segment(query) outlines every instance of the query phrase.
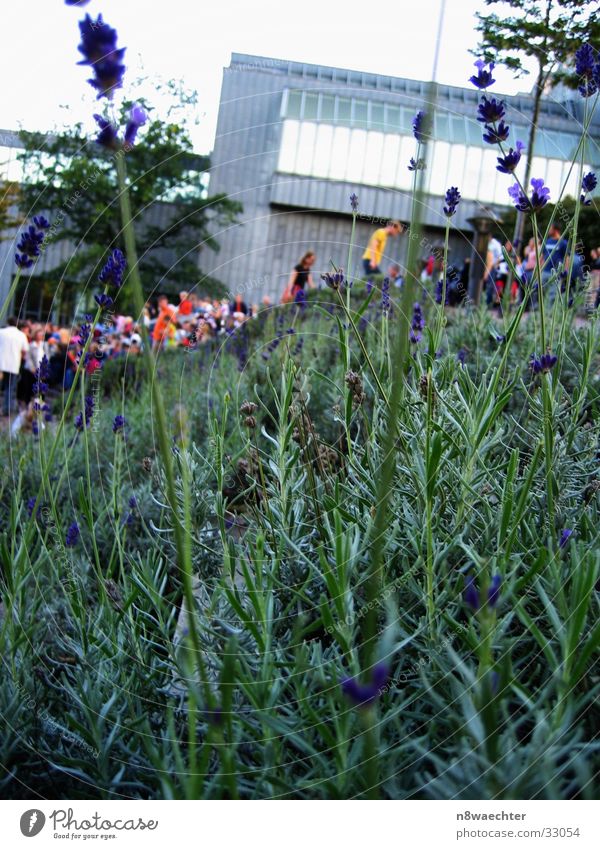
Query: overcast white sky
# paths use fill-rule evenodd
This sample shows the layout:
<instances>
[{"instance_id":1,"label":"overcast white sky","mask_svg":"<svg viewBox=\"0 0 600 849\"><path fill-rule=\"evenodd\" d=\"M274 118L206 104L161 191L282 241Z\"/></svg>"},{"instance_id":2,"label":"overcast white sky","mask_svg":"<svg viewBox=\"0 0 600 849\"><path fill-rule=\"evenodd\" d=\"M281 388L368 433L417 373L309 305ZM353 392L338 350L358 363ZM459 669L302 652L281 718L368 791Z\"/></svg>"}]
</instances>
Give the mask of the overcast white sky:
<instances>
[{"instance_id":1,"label":"overcast white sky","mask_svg":"<svg viewBox=\"0 0 600 849\"><path fill-rule=\"evenodd\" d=\"M0 77L3 90L0 105L0 128L47 130L79 119L92 129L91 113L98 110L85 67L78 66L79 20L87 11L95 17L102 12L105 21L118 30L120 46L126 46L127 81L139 76L183 79L187 86L199 91L198 124L190 128L197 152L209 152L213 145L223 66L227 66L233 51L413 78L431 80L441 0L397 0L393 3L359 3L348 0L305 0L293 3L270 0L207 0L170 0L166 3L144 0L92 0L84 9L66 6L62 0L24 0L20 2L4 2L0 14L4 36L0 59ZM483 0L447 0L438 70L438 82L466 86L474 59L467 51L477 43L474 12L485 7ZM507 94L530 89L530 77L515 81L506 70L498 68L496 90ZM153 88L149 84L143 93L151 100Z\"/></svg>"}]
</instances>

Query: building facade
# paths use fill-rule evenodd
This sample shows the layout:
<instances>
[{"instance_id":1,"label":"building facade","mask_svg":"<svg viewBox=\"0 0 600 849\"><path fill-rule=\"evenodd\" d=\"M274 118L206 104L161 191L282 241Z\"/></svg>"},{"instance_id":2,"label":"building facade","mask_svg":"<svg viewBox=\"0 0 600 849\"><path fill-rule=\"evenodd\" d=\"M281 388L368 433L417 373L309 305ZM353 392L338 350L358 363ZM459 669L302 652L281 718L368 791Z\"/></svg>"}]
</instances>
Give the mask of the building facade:
<instances>
[{"instance_id":1,"label":"building facade","mask_svg":"<svg viewBox=\"0 0 600 849\"><path fill-rule=\"evenodd\" d=\"M236 53L224 70L215 144L211 159L210 193L224 193L244 204L239 223L216 235L222 247L208 272L254 303L265 295L277 300L295 263L308 248L317 252L317 275L334 265L346 268L350 233L350 193L357 192L360 210L350 273L358 273L361 256L372 230L388 219L411 220L412 174L407 167L417 148L411 122L419 109L432 116L421 218L424 227L423 254L444 239L443 195L449 186L457 186L464 198L452 223L451 258L456 263L471 252L472 230L468 219L481 211L481 203L501 216L509 201L507 190L514 180L496 170L498 149L482 142L482 124L476 120L480 91L464 88L437 85L434 94L430 83ZM543 99L531 175L544 178L555 200L564 182L568 185L564 196L577 194L578 170L570 167L580 139L583 114L581 100L569 93L563 103L556 95ZM527 142L534 101L529 95L506 97L511 145L518 139ZM600 117L593 126L586 154L586 167L600 166L600 150L593 140L600 136ZM405 262L408 239L388 240L386 261Z\"/></svg>"}]
</instances>

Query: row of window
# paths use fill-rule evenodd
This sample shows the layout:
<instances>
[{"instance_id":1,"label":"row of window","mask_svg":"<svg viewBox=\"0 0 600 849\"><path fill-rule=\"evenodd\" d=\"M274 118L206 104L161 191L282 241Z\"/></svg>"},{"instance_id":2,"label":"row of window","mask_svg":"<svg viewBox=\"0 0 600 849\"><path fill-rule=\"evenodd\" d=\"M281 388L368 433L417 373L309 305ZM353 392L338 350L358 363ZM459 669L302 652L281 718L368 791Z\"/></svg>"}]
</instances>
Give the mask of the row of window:
<instances>
[{"instance_id":1,"label":"row of window","mask_svg":"<svg viewBox=\"0 0 600 849\"><path fill-rule=\"evenodd\" d=\"M340 96L326 93L295 90L286 90L283 96L281 113L283 118L319 122L387 133L412 134L412 120L418 108ZM437 110L434 115L433 136L436 140L486 147L482 139L482 125L476 119L476 110L473 108L473 118L446 110ZM534 154L549 158L570 159L574 156L579 139L579 127L573 127L577 132L569 133L556 130L537 129ZM527 144L529 133L527 122L521 117L521 122L511 126L510 143L514 145L517 138Z\"/></svg>"},{"instance_id":2,"label":"row of window","mask_svg":"<svg viewBox=\"0 0 600 849\"><path fill-rule=\"evenodd\" d=\"M282 172L350 182L355 185L371 185L406 190L411 189L413 177L407 166L416 152L416 142L412 136L362 130L305 121L301 122L288 119L283 122L282 138L277 169ZM514 182L511 177L496 171L498 151L494 148L469 147L463 144L436 140L428 145L428 167L426 173L426 186L428 193L442 196L450 185L457 186L465 198L505 205L509 203L508 188ZM563 185L567 181L566 194L576 195L578 168L571 169L570 163L556 158L533 157L532 176L543 178L550 188L552 197L556 199ZM517 174L522 177L523 161Z\"/></svg>"}]
</instances>

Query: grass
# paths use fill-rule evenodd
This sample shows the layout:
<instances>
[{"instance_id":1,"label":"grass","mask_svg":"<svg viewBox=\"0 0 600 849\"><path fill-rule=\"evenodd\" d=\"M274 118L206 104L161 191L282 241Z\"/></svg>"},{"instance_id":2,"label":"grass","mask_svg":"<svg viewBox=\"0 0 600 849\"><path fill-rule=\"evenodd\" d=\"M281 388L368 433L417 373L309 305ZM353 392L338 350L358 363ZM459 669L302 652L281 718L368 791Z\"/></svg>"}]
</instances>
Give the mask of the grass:
<instances>
[{"instance_id":1,"label":"grass","mask_svg":"<svg viewBox=\"0 0 600 849\"><path fill-rule=\"evenodd\" d=\"M382 322L377 293L359 316L365 293L357 286L349 306L371 362L350 335L350 368L359 376L365 397L355 403L344 373L344 308L327 293L319 293L302 312L289 305L263 315L226 342L160 355L154 381L146 381L139 363L108 362L101 377L102 403L93 427L76 439L70 410L50 469L45 463L52 448L52 431L2 442L1 535L0 710L6 722L0 746L1 790L7 798L344 798L593 798L598 762L599 614L598 323L595 317L579 327L559 300L547 321L560 362L550 374L533 376L527 365L539 332L536 315L526 316L513 328L480 309L449 312L440 357L434 351L437 306L425 305L426 332L410 349L391 458L387 443L386 405L378 386L391 396L399 309ZM369 681L363 646L370 643L372 661L385 662L390 676L370 706L357 707L344 696L339 682L350 676ZM150 393L159 382L167 415L176 504L168 494ZM376 595L370 583L378 487L384 463L390 478ZM197 641L190 638L190 617L174 529L186 517ZM483 597L493 574L502 577L499 603L473 612L464 601L464 577L472 573ZM66 529L76 517L82 538L75 548L64 547ZM246 399L256 404L256 427L248 427L238 409ZM24 505L40 492L40 512L33 527ZM128 421L125 436L112 434L112 418L121 412ZM574 531L564 548L558 544L565 527ZM464 366L456 358L460 348L468 350Z\"/></svg>"}]
</instances>

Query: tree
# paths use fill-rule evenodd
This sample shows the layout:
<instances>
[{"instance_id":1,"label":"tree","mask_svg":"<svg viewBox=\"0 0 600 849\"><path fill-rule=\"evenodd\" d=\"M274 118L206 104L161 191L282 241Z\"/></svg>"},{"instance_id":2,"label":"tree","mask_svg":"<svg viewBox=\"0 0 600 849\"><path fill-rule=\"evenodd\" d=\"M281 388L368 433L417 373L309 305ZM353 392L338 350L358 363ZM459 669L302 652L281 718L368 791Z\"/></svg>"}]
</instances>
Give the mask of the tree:
<instances>
[{"instance_id":1,"label":"tree","mask_svg":"<svg viewBox=\"0 0 600 849\"><path fill-rule=\"evenodd\" d=\"M533 89L534 103L527 146L524 185L529 186L535 139L542 96L547 89L561 82L574 87L577 83L572 67L576 50L586 41L596 48L600 48L600 21L595 10L597 2L587 3L583 0L485 0L487 6L510 7L512 14L477 13L480 42L476 53L487 61L494 61L515 72L516 77L528 74L526 59L534 59L536 64L536 76ZM513 243L522 243L525 220L522 214L517 219Z\"/></svg>"},{"instance_id":2,"label":"tree","mask_svg":"<svg viewBox=\"0 0 600 849\"><path fill-rule=\"evenodd\" d=\"M201 273L198 267L198 253L205 247L218 250L218 241L210 234L214 229L234 222L242 207L222 194L210 197L206 192L204 178L210 166L208 157L195 155L185 126L150 119L140 132L137 143L124 154L131 186L130 192L137 237L142 283L148 295L158 289L171 293L198 285L206 294L223 295L227 289L222 283ZM52 278L69 282L95 280L110 249L122 246L117 181L114 153L84 135L81 124L53 136L27 132L20 133L25 149L20 158L24 165L25 180L21 188L23 207L35 211L47 211L51 221L50 238L56 241L68 238L74 245L73 256L52 271ZM118 309L131 308L131 299L126 283L119 294ZM132 104L125 101L120 109L119 127L125 127ZM150 113L150 106L142 101L141 105Z\"/></svg>"},{"instance_id":3,"label":"tree","mask_svg":"<svg viewBox=\"0 0 600 849\"><path fill-rule=\"evenodd\" d=\"M8 180L0 180L0 241L13 238L14 234L14 228L19 227L23 222L23 217L18 214L20 195L19 187L18 183Z\"/></svg>"}]
</instances>

